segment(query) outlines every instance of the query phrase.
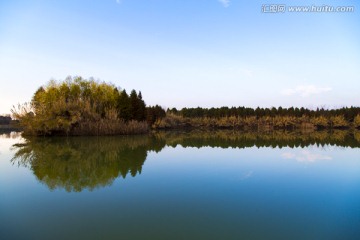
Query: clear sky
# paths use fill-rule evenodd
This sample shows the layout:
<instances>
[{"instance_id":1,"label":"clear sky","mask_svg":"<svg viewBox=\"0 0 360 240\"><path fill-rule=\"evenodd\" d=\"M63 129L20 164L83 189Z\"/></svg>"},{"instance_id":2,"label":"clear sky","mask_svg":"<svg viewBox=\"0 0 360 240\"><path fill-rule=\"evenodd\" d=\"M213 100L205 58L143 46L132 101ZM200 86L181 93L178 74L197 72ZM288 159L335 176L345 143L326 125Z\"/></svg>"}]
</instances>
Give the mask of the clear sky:
<instances>
[{"instance_id":1,"label":"clear sky","mask_svg":"<svg viewBox=\"0 0 360 240\"><path fill-rule=\"evenodd\" d=\"M12 105L29 101L37 88L52 79L65 79L67 75L89 77L113 83L120 88L141 90L147 105L159 104L165 107L211 107L230 106L269 107L274 106L335 107L360 105L360 1L345 1L325 0L298 1L184 0L91 0L36 1L0 0L0 113L9 113ZM262 5L276 2L300 6L354 6L354 12L297 13L286 11L282 13L262 13Z\"/></svg>"}]
</instances>

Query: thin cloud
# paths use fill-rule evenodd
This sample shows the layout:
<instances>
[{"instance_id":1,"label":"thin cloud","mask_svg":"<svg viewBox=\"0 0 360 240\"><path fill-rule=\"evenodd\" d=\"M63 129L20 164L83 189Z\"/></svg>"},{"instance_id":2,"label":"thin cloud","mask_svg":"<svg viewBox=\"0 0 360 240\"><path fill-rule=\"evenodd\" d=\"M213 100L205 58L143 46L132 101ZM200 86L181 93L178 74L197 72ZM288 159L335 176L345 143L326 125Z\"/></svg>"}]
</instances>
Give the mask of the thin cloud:
<instances>
[{"instance_id":1,"label":"thin cloud","mask_svg":"<svg viewBox=\"0 0 360 240\"><path fill-rule=\"evenodd\" d=\"M314 85L300 85L294 88L284 89L282 92L283 95L291 96L292 95L299 95L303 97L306 97L311 95L324 93L332 90L332 88L328 87L318 87Z\"/></svg>"},{"instance_id":2,"label":"thin cloud","mask_svg":"<svg viewBox=\"0 0 360 240\"><path fill-rule=\"evenodd\" d=\"M230 3L230 0L217 0L225 7L229 7Z\"/></svg>"},{"instance_id":3,"label":"thin cloud","mask_svg":"<svg viewBox=\"0 0 360 240\"><path fill-rule=\"evenodd\" d=\"M118 4L121 4L122 1L120 0L116 0L117 5Z\"/></svg>"}]
</instances>

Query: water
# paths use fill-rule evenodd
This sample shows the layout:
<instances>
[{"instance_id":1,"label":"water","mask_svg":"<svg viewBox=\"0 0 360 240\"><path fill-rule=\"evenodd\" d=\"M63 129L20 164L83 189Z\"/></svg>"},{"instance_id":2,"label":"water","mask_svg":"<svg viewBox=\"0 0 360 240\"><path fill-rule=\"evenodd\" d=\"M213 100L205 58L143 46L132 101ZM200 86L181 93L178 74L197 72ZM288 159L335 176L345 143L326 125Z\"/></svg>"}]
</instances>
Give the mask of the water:
<instances>
[{"instance_id":1,"label":"water","mask_svg":"<svg viewBox=\"0 0 360 240\"><path fill-rule=\"evenodd\" d=\"M151 136L32 139L23 139L17 134L8 135L4 134L0 136L0 239L294 239L360 239L360 139L358 133L335 132L331 133L323 132L312 134L282 133L260 134L223 132L157 133Z\"/></svg>"}]
</instances>

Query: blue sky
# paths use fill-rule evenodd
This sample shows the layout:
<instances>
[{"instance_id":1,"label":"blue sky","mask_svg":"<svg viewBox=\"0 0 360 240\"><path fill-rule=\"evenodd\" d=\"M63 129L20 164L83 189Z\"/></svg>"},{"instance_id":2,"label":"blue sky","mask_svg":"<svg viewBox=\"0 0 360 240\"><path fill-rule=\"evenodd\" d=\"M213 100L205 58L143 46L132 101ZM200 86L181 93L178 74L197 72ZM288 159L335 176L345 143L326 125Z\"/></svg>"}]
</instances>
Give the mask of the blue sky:
<instances>
[{"instance_id":1,"label":"blue sky","mask_svg":"<svg viewBox=\"0 0 360 240\"><path fill-rule=\"evenodd\" d=\"M0 4L0 113L9 113L12 105L28 101L37 88L52 79L62 80L68 75L90 77L112 83L123 88L141 90L147 105L159 104L165 107L202 107L239 106L260 107L283 106L326 107L359 106L360 76L360 4L355 1L276 1L283 4L302 6L310 5L355 6L354 13L261 13L262 6L274 1L206 0L156 0L32 1L2 0Z\"/></svg>"}]
</instances>

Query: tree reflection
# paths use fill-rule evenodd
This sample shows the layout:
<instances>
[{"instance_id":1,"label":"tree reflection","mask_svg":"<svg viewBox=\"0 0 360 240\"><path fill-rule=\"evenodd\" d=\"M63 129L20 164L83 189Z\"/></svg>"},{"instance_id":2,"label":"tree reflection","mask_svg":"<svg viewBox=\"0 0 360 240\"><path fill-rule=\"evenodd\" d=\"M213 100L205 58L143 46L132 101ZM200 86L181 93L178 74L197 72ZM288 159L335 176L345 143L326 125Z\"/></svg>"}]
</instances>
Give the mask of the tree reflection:
<instances>
[{"instance_id":1,"label":"tree reflection","mask_svg":"<svg viewBox=\"0 0 360 240\"><path fill-rule=\"evenodd\" d=\"M131 137L96 137L85 138L81 137L65 138L42 138L26 139L25 144L15 144L13 147L17 150L11 162L30 168L34 174L41 182L46 184L50 189L63 188L69 191L81 191L85 189L93 190L94 188L109 185L118 177L126 178L129 174L133 177L141 173L143 165L149 150L157 150L157 146L150 143L152 138L137 136Z\"/></svg>"},{"instance_id":2,"label":"tree reflection","mask_svg":"<svg viewBox=\"0 0 360 240\"><path fill-rule=\"evenodd\" d=\"M14 157L11 161L15 164L28 167L40 181L45 184L51 189L65 189L69 191L81 191L85 189L91 190L112 184L115 179L120 177L125 178L129 176L135 177L142 172L142 167L150 151L160 152L165 146L174 147L178 145L185 147L215 147L228 148L267 147L280 147L301 148L311 145L325 146L330 145L356 148L360 148L360 131L345 131L337 130L332 132L320 131L310 133L275 131L266 133L262 132L207 131L176 132L172 131L155 132L150 135L142 136L102 137L39 138L25 139L24 143L16 144L12 147L16 151Z\"/></svg>"},{"instance_id":3,"label":"tree reflection","mask_svg":"<svg viewBox=\"0 0 360 240\"><path fill-rule=\"evenodd\" d=\"M356 130L352 131L343 130L323 131L302 132L294 131L281 131L259 132L255 131L243 132L228 130L217 130L215 131L195 131L183 132L165 131L154 133L154 136L158 139L166 139L166 145L174 147L178 145L185 147L195 147L199 148L204 147L212 147L229 148L266 147L278 148L287 147L293 148L298 147L306 147L310 145L314 145L323 146L327 145L356 148L360 147L360 131Z\"/></svg>"}]
</instances>

